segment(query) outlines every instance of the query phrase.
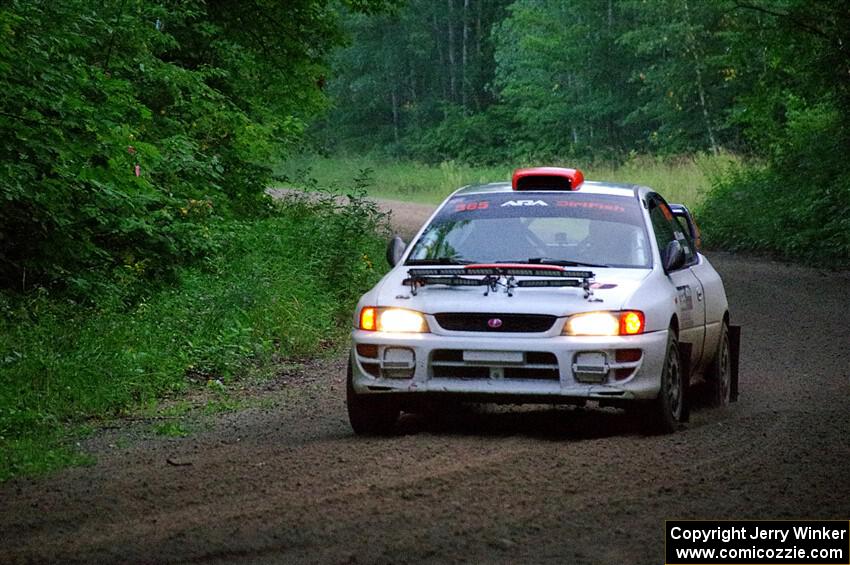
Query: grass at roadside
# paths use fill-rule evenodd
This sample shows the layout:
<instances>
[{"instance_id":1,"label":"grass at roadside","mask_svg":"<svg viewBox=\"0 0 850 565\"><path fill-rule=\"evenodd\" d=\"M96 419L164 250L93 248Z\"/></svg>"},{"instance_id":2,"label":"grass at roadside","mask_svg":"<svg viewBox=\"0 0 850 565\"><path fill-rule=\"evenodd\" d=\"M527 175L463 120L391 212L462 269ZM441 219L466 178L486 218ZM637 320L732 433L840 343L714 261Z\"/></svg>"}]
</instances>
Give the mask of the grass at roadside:
<instances>
[{"instance_id":1,"label":"grass at roadside","mask_svg":"<svg viewBox=\"0 0 850 565\"><path fill-rule=\"evenodd\" d=\"M85 462L86 458L66 447L74 434L74 425L123 414L185 390L193 381L209 388L222 388L249 368L255 372L279 359L314 355L333 345L347 329L353 302L379 275L380 262L371 259L383 255L382 220L374 206L361 200L344 207L328 198L308 202L292 196L279 210L255 221L223 221L211 228L223 251L205 264L182 270L178 281L131 302L104 295L94 306L77 304L45 291L21 297L0 294L0 482L10 476L35 474L70 464ZM183 428L163 426L156 432L167 437L184 433Z\"/></svg>"},{"instance_id":2,"label":"grass at roadside","mask_svg":"<svg viewBox=\"0 0 850 565\"><path fill-rule=\"evenodd\" d=\"M278 173L286 177L286 185L303 187L307 178L315 178L321 185L340 186L363 170L370 170L373 181L368 193L374 197L429 203L438 203L455 189L468 184L509 180L514 166L490 167L475 167L454 162L444 162L436 166L404 161L383 161L365 157L320 157L312 155L302 155L279 164ZM579 167L588 179L648 185L656 189L670 201L695 206L701 203L709 187L711 177L717 175L733 158L727 155L716 156L700 155L692 157L665 160L660 158L636 157L619 166L586 166L581 163L553 163L557 165Z\"/></svg>"}]
</instances>

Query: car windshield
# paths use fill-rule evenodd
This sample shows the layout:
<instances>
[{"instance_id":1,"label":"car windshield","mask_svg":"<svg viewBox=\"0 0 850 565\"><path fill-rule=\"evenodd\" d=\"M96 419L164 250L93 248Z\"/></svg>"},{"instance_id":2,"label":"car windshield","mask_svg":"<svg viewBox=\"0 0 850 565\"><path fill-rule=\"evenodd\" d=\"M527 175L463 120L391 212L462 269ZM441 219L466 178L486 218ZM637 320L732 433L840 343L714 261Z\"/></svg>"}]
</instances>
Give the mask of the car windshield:
<instances>
[{"instance_id":1,"label":"car windshield","mask_svg":"<svg viewBox=\"0 0 850 565\"><path fill-rule=\"evenodd\" d=\"M646 268L650 266L650 246L638 201L633 197L579 193L512 192L458 196L448 201L416 242L407 260L406 265L489 263L501 262Z\"/></svg>"}]
</instances>

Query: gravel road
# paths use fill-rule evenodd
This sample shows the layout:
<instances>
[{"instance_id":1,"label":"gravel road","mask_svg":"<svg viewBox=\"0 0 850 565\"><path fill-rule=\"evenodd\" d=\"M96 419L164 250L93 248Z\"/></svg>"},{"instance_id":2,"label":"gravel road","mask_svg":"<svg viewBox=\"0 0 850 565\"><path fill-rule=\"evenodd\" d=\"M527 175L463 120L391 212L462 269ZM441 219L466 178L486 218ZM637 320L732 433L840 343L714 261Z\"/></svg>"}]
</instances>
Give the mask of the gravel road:
<instances>
[{"instance_id":1,"label":"gravel road","mask_svg":"<svg viewBox=\"0 0 850 565\"><path fill-rule=\"evenodd\" d=\"M93 467L69 469L45 478L16 480L0 485L0 563L58 562L445 563L662 563L664 520L690 518L850 518L850 340L847 336L850 276L724 253L710 253L709 257L724 277L734 322L744 325L740 401L726 409L695 408L690 423L676 435L643 437L628 416L612 410L559 408L485 409L437 423L407 416L398 436L378 439L354 437L348 425L344 405L344 358L316 362L295 373L283 370L276 379L250 390L254 406L209 418L204 428L185 438L163 438L127 429L101 431L85 444L98 458ZM393 209L401 231L410 233L431 209L427 206L384 202Z\"/></svg>"}]
</instances>

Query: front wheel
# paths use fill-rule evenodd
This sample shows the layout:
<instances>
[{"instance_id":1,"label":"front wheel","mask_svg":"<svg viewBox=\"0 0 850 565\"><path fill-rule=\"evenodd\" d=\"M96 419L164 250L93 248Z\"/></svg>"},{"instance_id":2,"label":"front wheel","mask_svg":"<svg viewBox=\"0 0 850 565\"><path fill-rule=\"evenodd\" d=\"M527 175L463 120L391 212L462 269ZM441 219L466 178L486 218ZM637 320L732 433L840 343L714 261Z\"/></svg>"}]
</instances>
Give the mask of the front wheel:
<instances>
[{"instance_id":1,"label":"front wheel","mask_svg":"<svg viewBox=\"0 0 850 565\"><path fill-rule=\"evenodd\" d=\"M349 360L347 375L347 392L346 396L349 421L355 433L359 435L388 435L393 431L400 414L400 408L394 398L383 394L370 395L358 394L353 387L353 373L350 360Z\"/></svg>"},{"instance_id":2,"label":"front wheel","mask_svg":"<svg viewBox=\"0 0 850 565\"><path fill-rule=\"evenodd\" d=\"M658 434L668 434L677 430L682 420L683 410L685 402L683 380L677 336L670 330L661 378L661 388L657 398L647 406L644 420L648 432Z\"/></svg>"}]
</instances>

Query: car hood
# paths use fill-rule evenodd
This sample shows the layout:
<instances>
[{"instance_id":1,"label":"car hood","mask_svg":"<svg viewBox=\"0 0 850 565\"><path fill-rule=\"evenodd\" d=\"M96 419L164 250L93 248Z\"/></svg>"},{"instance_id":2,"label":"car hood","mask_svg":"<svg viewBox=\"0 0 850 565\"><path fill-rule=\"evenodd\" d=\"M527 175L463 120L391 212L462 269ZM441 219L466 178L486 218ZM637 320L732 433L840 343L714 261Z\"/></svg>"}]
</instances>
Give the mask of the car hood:
<instances>
[{"instance_id":1,"label":"car hood","mask_svg":"<svg viewBox=\"0 0 850 565\"><path fill-rule=\"evenodd\" d=\"M410 267L403 266L392 270L361 302L361 306L370 305L407 308L430 314L443 312L506 313L550 314L563 316L578 312L598 310L619 310L650 273L651 269L593 268L596 277L592 281L592 296L585 298L582 288L515 288L511 297L501 288L485 296L485 287L464 287L430 286L418 289L417 294L413 294L409 285L402 284ZM517 277L518 280L536 277Z\"/></svg>"}]
</instances>

